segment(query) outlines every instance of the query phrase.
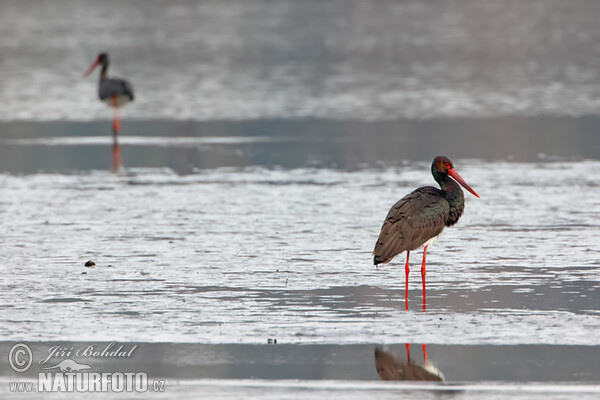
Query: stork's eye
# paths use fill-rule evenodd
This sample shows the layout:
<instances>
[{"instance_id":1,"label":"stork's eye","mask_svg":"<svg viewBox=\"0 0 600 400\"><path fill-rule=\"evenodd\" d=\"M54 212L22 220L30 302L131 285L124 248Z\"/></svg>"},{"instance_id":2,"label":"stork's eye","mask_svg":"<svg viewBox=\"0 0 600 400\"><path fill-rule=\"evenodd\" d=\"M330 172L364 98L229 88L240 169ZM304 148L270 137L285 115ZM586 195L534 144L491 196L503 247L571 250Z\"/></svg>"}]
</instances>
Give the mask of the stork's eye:
<instances>
[{"instance_id":1,"label":"stork's eye","mask_svg":"<svg viewBox=\"0 0 600 400\"><path fill-rule=\"evenodd\" d=\"M445 162L444 163L444 167L447 171L448 170L451 168L449 164Z\"/></svg>"}]
</instances>

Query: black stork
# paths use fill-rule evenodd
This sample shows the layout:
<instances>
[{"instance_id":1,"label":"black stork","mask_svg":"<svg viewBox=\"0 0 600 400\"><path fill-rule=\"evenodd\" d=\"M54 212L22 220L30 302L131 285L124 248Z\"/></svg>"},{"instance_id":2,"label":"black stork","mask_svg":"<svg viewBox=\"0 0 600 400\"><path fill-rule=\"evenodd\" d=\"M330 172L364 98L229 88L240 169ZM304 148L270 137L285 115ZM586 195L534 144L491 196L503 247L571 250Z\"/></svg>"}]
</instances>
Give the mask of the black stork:
<instances>
[{"instance_id":1,"label":"black stork","mask_svg":"<svg viewBox=\"0 0 600 400\"><path fill-rule=\"evenodd\" d=\"M98 92L99 98L110 106L114 108L113 125L113 168L116 170L122 166L121 154L117 139L117 136L120 130L120 108L129 102L134 100L134 94L132 84L126 80L116 77L108 78L107 73L109 65L109 58L107 53L100 53L94 62L86 72L83 77L87 78L98 65L102 66L99 79Z\"/></svg>"},{"instance_id":2,"label":"black stork","mask_svg":"<svg viewBox=\"0 0 600 400\"><path fill-rule=\"evenodd\" d=\"M375 265L388 263L395 257L405 251L407 252L405 268L406 279L405 296L406 309L408 309L407 296L409 271L409 256L411 251L424 246L421 270L423 289L423 306L425 310L425 284L427 247L439 237L446 226L452 226L458 221L464 210L464 195L457 182L474 195L479 198L478 194L472 189L454 169L452 161L444 156L436 156L431 166L431 172L441 189L429 186L419 188L408 194L392 206L384 222L378 239L373 252L373 261Z\"/></svg>"}]
</instances>

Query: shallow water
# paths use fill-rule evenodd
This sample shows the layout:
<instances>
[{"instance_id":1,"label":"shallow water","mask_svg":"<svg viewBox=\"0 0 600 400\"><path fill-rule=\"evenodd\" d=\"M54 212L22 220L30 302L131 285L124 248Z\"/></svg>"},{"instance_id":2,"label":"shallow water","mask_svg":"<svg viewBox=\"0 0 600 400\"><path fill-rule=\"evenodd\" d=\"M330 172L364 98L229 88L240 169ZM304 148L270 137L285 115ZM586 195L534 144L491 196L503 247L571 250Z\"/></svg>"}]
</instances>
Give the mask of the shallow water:
<instances>
[{"instance_id":1,"label":"shallow water","mask_svg":"<svg viewBox=\"0 0 600 400\"><path fill-rule=\"evenodd\" d=\"M153 378L167 379L167 392L138 395L159 398L381 398L414 397L586 399L599 397L600 268L599 183L596 172L600 167L598 46L600 3L589 0L566 4L558 1L454 1L434 5L418 1L187 1L25 1L0 3L0 217L0 359L7 360L14 341L29 343L37 360L56 342L66 347L111 342L140 348L133 360L76 359L103 371L146 371ZM377 270L370 255L386 212L400 197L419 186L435 184L429 171L433 156L446 153L482 199L467 195L466 214L428 251L427 298L424 309L419 272L421 252L413 251L408 305L404 301L403 257ZM81 76L101 49L112 56L110 74L131 79L137 99L124 109L121 142L125 171L110 173L110 111L95 98L96 81ZM373 363L374 346L385 345L400 360L408 361L404 345L410 342L413 363L425 364L420 344L427 344L429 362L445 375L446 383L379 382ZM17 375L5 361L0 362L0 398L37 398L44 393L13 393L9 381L36 381L39 367ZM112 398L133 396L112 392Z\"/></svg>"},{"instance_id":2,"label":"shallow water","mask_svg":"<svg viewBox=\"0 0 600 400\"><path fill-rule=\"evenodd\" d=\"M469 344L598 344L600 259L598 180L588 172L600 168L597 160L552 161L538 154L538 162L520 162L455 159L456 168L482 197L467 196L466 212L456 227L449 228L429 251L427 312L423 314L419 268L420 252L413 252L409 312L405 312L403 259L378 269L372 265L371 252L385 213L397 199L417 186L434 183L429 172L429 161L403 161L387 166L378 158L362 163L364 142L333 135L319 141L288 136L197 136L186 137L123 137L125 162L139 162L147 152L166 163L165 168L129 168L122 174L88 168L87 154L108 159L108 144L94 138L71 136L7 139L10 152L58 151L80 156L62 160L71 163L71 173L1 174L3 251L0 262L12 272L1 279L2 338L30 340L105 340L219 343L261 343L274 336L284 343L386 343L411 342ZM348 148L361 155L353 165L347 157L344 169L334 168L335 161L323 161L315 168L306 153L290 169L271 165L273 158L252 158L251 154L267 154L274 148L291 158L299 142L309 148L328 142L326 153ZM175 172L181 159L170 154L207 147L222 154L238 154L238 158L219 158L215 165L189 166L184 174ZM86 269L83 264L91 258L98 265ZM20 157L36 165L35 157ZM385 148L384 137L377 143ZM251 165L237 166L239 160Z\"/></svg>"},{"instance_id":3,"label":"shallow water","mask_svg":"<svg viewBox=\"0 0 600 400\"><path fill-rule=\"evenodd\" d=\"M96 74L84 81L82 75L100 51L109 51L112 61L110 74L132 80L137 100L125 110L126 117L140 119L241 120L271 118L315 118L389 120L400 118L572 115L596 114L600 104L599 68L596 51L600 33L597 22L600 4L593 0L579 0L575 5L558 0L503 1L452 0L442 5L415 0L399 2L389 0L366 3L360 0L296 1L292 0L174 1L149 0L121 1L23 0L0 4L0 69L4 75L0 85L0 120L89 120L108 117L110 112L96 99Z\"/></svg>"},{"instance_id":4,"label":"shallow water","mask_svg":"<svg viewBox=\"0 0 600 400\"><path fill-rule=\"evenodd\" d=\"M559 147L550 154L538 154L517 142L488 159L454 158L456 168L482 197L467 196L466 212L457 225L448 229L428 253L428 298L423 312L419 273L420 252L414 252L408 307L405 311L403 260L378 269L373 266L370 254L386 211L401 196L415 187L432 183L428 161L417 152L406 158L383 157L358 135L330 134L277 136L250 123L244 128L256 134L228 134L201 124L181 130L181 125L166 123L163 135L122 135L125 165L136 165L116 174L104 169L110 162L109 137L95 135L110 123L4 124L1 219L3 225L0 288L0 339L24 341L47 353L48 341L135 342L147 347L163 341L164 348L148 350L146 355L168 361L170 353L182 354L176 343L191 343L182 353L192 355L193 368L179 369L190 364L177 358L161 370L151 370L147 357L132 365L167 381L166 397L213 393L215 398L299 398L320 398L327 393L349 397L348 389L385 398L404 394L435 397L440 392L460 393L461 398L498 398L499 385L518 397L562 398L567 394L589 399L598 395L597 333L600 327L598 282L600 278L597 178L588 172L600 168L597 158L576 158L577 146ZM431 362L442 368L448 382L442 386L363 384L355 379L377 380L371 355L376 344L389 344L399 356L405 343L414 343L413 359L419 359L419 343L429 344ZM242 343L261 352L268 339L278 339L276 358L285 365L276 369L268 356L261 360L252 349L247 363L235 364L243 349L227 347ZM378 146L391 149L400 140L408 153L432 135L379 135ZM359 360L360 368L354 371L345 360L339 373L315 373L340 351ZM492 134L482 141L471 141L464 151L484 153L498 138ZM4 366L0 373L4 383L27 379ZM580 143L595 143L593 132L579 131ZM309 349L308 344L339 346L339 350ZM277 123L283 128L302 126L301 122ZM104 364L108 371L119 371L122 364ZM43 171L48 152L56 162ZM335 379L304 383L288 379ZM549 141L564 141L561 133L554 133ZM529 161L510 161L512 152ZM291 367L299 352L308 356ZM216 360L203 364L204 351ZM83 263L91 259L98 265L87 269ZM395 128L404 133L406 125L399 121ZM467 353L457 345L474 345ZM2 353L6 355L11 343L4 343ZM483 367L492 358L494 369ZM145 125L129 122L133 130ZM451 144L459 133L445 138Z\"/></svg>"},{"instance_id":5,"label":"shallow water","mask_svg":"<svg viewBox=\"0 0 600 400\"><path fill-rule=\"evenodd\" d=\"M573 126L571 119L510 121L445 121L450 130L442 139L454 152L485 155L481 159L453 157L457 169L482 197L467 196L466 212L457 225L448 229L428 253L428 298L423 312L419 267L420 252L413 252L408 312L405 308L403 259L378 269L372 265L371 252L385 213L399 197L418 186L434 183L429 172L430 154L417 150L443 136L429 130L436 122L397 121L386 129L375 123L376 147L359 123L354 131L345 123L287 121L232 123L129 122L121 139L126 169L119 173L110 172L110 137L104 134L109 123L3 123L0 221L3 225L0 286L0 351L6 360L14 339L31 345L36 356L47 354L53 340L75 347L72 341L138 343L141 356L128 363L76 358L104 371L140 370L166 381L167 392L151 394L158 398L194 396L208 393L215 398L321 398L326 394L349 398L367 394L382 398L401 395L434 397L443 392L466 398L562 398L569 395L592 399L599 394L598 357L600 254L598 179L588 172L599 169L593 118L566 134L546 127ZM413 362L423 363L420 344L428 344L430 362L442 371L447 383L436 386L412 383L363 382L378 380L372 359L375 345L386 344L402 360L405 343L411 343ZM16 374L6 365L0 365L0 394L10 396L9 381L37 382L35 375ZM508 146L500 147L502 131L485 127L520 125ZM547 134L545 144L526 145L542 131ZM86 260L95 260L96 267L84 267ZM266 346L267 339L277 339L278 345Z\"/></svg>"},{"instance_id":6,"label":"shallow water","mask_svg":"<svg viewBox=\"0 0 600 400\"><path fill-rule=\"evenodd\" d=\"M401 396L417 396L421 398L436 398L444 394L463 399L478 398L565 398L571 396L587 399L595 398L600 393L597 365L599 346L511 345L429 345L425 348L420 344L386 346L386 351L392 354L408 368L427 368L445 379L446 383L421 381L379 382L374 363L374 344L348 345L242 344L220 344L216 345L160 343L118 343L94 342L94 350L112 349L123 346L127 352L132 351L130 357L75 357L79 363L91 366L93 371L131 373L144 371L152 381L165 381L164 392L141 392L139 397L170 398L174 397L191 398L200 394L206 397L223 399L246 398L322 398L326 395L355 399L367 395L374 398L389 398ZM0 395L16 395L6 390L10 382L34 382L37 389L38 372L47 373L43 368L55 366L65 355L47 358L53 348L76 352L89 346L91 342L29 342L34 357L34 365L26 373L16 374L8 366L0 365ZM1 342L0 351L3 359L7 357L9 349L14 343ZM111 398L131 398L135 393L112 393ZM30 392L14 398L24 398L37 394ZM77 398L76 394L63 393L64 397ZM425 363L425 351L429 359Z\"/></svg>"}]
</instances>

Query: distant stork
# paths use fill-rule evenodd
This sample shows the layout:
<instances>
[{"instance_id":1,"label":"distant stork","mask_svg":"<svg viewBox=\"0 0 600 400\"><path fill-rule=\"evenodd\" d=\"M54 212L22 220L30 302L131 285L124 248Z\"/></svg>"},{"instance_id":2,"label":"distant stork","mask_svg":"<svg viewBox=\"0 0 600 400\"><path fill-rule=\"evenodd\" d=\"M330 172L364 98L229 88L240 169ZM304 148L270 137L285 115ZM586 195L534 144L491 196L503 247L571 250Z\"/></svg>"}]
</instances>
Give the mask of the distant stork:
<instances>
[{"instance_id":1,"label":"distant stork","mask_svg":"<svg viewBox=\"0 0 600 400\"><path fill-rule=\"evenodd\" d=\"M426 291L425 284L427 247L439 237L446 226L452 226L458 221L464 210L464 195L457 182L474 195L480 197L462 178L454 169L452 162L449 158L442 156L437 156L433 161L431 168L432 175L442 189L429 186L418 188L401 199L391 208L384 222L373 252L375 265L388 263L395 257L406 250L407 254L405 269L406 280L405 293L405 300L407 300L409 268L409 256L411 251L424 246L421 270L423 289L423 306L425 310Z\"/></svg>"},{"instance_id":2,"label":"distant stork","mask_svg":"<svg viewBox=\"0 0 600 400\"><path fill-rule=\"evenodd\" d=\"M134 94L132 85L129 81L116 77L108 78L107 73L109 65L109 58L107 53L100 53L94 62L86 72L83 77L87 78L98 65L102 65L98 88L98 95L101 100L106 102L109 106L114 108L113 125L113 169L118 170L122 165L121 152L118 144L117 137L120 130L120 108L129 102L134 100Z\"/></svg>"}]
</instances>

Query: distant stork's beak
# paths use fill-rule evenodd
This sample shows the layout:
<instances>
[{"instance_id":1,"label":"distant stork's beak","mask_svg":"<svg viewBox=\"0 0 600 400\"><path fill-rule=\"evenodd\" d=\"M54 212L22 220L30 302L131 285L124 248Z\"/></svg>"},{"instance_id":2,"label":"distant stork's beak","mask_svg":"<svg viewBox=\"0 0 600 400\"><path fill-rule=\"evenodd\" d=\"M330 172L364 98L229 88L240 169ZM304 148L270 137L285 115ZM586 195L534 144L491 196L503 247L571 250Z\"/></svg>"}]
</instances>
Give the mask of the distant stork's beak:
<instances>
[{"instance_id":1,"label":"distant stork's beak","mask_svg":"<svg viewBox=\"0 0 600 400\"><path fill-rule=\"evenodd\" d=\"M480 197L464 180L454 169L455 168L452 168L448 170L448 175L461 185L467 190L474 195L479 198Z\"/></svg>"},{"instance_id":2,"label":"distant stork's beak","mask_svg":"<svg viewBox=\"0 0 600 400\"><path fill-rule=\"evenodd\" d=\"M87 78L92 72L99 64L99 58L96 59L96 60L85 73L84 76L84 78Z\"/></svg>"}]
</instances>

